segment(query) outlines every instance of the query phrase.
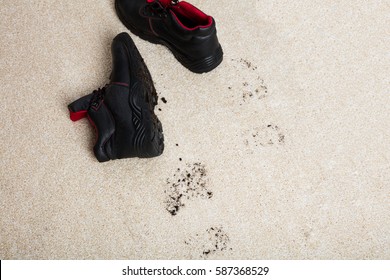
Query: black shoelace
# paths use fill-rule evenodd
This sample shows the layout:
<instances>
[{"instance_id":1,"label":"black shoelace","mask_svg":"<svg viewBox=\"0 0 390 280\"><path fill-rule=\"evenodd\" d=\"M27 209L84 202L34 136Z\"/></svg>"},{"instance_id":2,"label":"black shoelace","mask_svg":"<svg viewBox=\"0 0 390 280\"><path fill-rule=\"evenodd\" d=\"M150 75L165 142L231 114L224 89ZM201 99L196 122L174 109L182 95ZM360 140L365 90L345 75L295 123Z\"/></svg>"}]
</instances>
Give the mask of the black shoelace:
<instances>
[{"instance_id":1,"label":"black shoelace","mask_svg":"<svg viewBox=\"0 0 390 280\"><path fill-rule=\"evenodd\" d=\"M144 13L147 15L153 16L157 16L161 18L166 17L168 13L167 10L170 6L178 4L179 0L173 0L171 1L171 5L167 7L165 7L161 4L159 0L154 0L156 1L147 4L144 9Z\"/></svg>"},{"instance_id":2,"label":"black shoelace","mask_svg":"<svg viewBox=\"0 0 390 280\"><path fill-rule=\"evenodd\" d=\"M105 87L104 87L93 91L92 93L94 94L90 102L90 106L94 109L97 110L102 102L104 98L105 94Z\"/></svg>"}]
</instances>

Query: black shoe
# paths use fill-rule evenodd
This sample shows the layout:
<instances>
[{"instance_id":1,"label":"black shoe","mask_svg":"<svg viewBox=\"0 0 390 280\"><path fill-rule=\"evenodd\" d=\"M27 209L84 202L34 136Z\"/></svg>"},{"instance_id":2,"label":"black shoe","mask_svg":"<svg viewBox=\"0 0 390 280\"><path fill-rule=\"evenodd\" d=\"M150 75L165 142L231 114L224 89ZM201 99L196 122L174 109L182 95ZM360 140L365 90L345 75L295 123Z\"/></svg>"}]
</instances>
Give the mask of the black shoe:
<instances>
[{"instance_id":1,"label":"black shoe","mask_svg":"<svg viewBox=\"0 0 390 280\"><path fill-rule=\"evenodd\" d=\"M199 73L210 71L219 65L223 58L223 52L217 37L216 26L214 19L189 3L169 0L116 0L115 4L117 13L121 21L131 32L148 41L154 43L162 44L168 47L183 66L194 72Z\"/></svg>"},{"instance_id":2,"label":"black shoe","mask_svg":"<svg viewBox=\"0 0 390 280\"><path fill-rule=\"evenodd\" d=\"M157 103L157 94L150 74L141 56L129 35L125 33L121 33L114 38L111 48L112 52L113 66L109 85L79 99L69 105L70 117L74 122L86 116L95 128L97 133L97 139L94 148L95 157L101 162L116 159L134 157L147 158L161 155L164 148L164 140L162 126L154 112L154 108Z\"/></svg>"}]
</instances>

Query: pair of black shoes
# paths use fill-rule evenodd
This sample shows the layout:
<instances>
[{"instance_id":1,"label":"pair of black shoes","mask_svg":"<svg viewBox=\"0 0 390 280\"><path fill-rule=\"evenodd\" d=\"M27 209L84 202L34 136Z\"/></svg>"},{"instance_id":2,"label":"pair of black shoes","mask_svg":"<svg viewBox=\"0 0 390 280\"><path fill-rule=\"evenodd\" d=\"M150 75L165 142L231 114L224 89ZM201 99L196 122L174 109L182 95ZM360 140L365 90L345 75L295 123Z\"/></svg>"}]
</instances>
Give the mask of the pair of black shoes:
<instances>
[{"instance_id":1,"label":"pair of black shoes","mask_svg":"<svg viewBox=\"0 0 390 280\"><path fill-rule=\"evenodd\" d=\"M79 99L69 105L70 117L74 122L86 116L96 130L97 138L94 148L95 157L101 162L116 159L133 157L148 158L161 155L164 149L164 139L162 126L154 112L158 99L151 75L132 39L127 33L121 33L114 38L111 48L113 61L110 82L105 87ZM116 0L116 10L120 19L133 33L150 42L162 44L168 47L181 64L193 72L198 73L211 71L221 63L223 55L222 49L217 38L214 19L188 3L168 0Z\"/></svg>"}]
</instances>

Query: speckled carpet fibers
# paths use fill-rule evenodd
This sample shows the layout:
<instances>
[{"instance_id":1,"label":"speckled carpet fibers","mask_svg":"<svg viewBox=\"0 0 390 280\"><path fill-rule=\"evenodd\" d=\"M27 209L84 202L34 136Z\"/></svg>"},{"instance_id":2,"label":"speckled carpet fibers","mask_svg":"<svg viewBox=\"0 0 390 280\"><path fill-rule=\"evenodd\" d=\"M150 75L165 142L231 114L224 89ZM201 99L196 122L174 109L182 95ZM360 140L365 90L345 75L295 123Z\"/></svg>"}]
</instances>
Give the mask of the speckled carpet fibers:
<instances>
[{"instance_id":1,"label":"speckled carpet fibers","mask_svg":"<svg viewBox=\"0 0 390 280\"><path fill-rule=\"evenodd\" d=\"M115 15L114 1L98 1L0 0L0 80L2 101L0 105L1 166L0 171L0 259L390 259L390 135L389 2L376 0L342 1L317 0L293 1L282 0L214 1L191 0L192 3L216 19L219 38L224 50L224 62L208 74L193 74L179 64L167 49L132 36L153 77L160 101L155 110L163 125L166 147L163 156L152 159L128 159L99 163L93 155L94 131L86 119L73 124L69 119L67 104L107 83L111 68L110 44L115 35L127 30Z\"/></svg>"}]
</instances>

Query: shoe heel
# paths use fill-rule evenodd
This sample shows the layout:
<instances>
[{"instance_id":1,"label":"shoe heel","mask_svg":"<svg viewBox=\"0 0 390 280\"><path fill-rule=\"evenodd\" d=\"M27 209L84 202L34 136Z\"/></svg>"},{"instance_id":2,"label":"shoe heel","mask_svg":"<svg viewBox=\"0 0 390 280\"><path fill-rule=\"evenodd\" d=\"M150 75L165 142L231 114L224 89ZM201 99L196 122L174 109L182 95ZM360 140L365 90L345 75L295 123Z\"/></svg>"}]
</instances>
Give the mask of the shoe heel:
<instances>
[{"instance_id":1,"label":"shoe heel","mask_svg":"<svg viewBox=\"0 0 390 280\"><path fill-rule=\"evenodd\" d=\"M223 58L223 51L221 46L219 46L215 52L210 56L194 61L180 55L175 55L175 56L182 64L184 66L190 70L191 71L197 73L203 73L208 72L214 69L215 68L222 62Z\"/></svg>"}]
</instances>

